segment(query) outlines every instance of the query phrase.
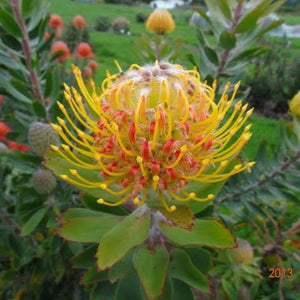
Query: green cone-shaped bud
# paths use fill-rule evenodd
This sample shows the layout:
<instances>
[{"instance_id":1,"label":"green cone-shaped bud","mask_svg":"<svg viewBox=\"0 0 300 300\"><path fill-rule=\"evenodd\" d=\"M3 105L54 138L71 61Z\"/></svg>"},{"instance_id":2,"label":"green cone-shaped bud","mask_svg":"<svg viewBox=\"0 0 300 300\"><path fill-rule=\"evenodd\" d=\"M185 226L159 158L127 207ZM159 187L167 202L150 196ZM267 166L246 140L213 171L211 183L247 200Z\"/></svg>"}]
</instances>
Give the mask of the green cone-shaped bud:
<instances>
[{"instance_id":1,"label":"green cone-shaped bud","mask_svg":"<svg viewBox=\"0 0 300 300\"><path fill-rule=\"evenodd\" d=\"M33 173L32 177L32 181L34 189L40 194L51 194L55 188L56 186L56 179L52 172L48 170L39 169Z\"/></svg>"},{"instance_id":2,"label":"green cone-shaped bud","mask_svg":"<svg viewBox=\"0 0 300 300\"><path fill-rule=\"evenodd\" d=\"M251 263L253 259L253 249L249 242L246 240L239 240L237 243L237 247L230 250L232 257L236 262L247 265Z\"/></svg>"},{"instance_id":3,"label":"green cone-shaped bud","mask_svg":"<svg viewBox=\"0 0 300 300\"><path fill-rule=\"evenodd\" d=\"M5 143L0 142L0 155L4 155L8 153L9 151L8 147L4 144Z\"/></svg>"},{"instance_id":4,"label":"green cone-shaped bud","mask_svg":"<svg viewBox=\"0 0 300 300\"><path fill-rule=\"evenodd\" d=\"M32 123L29 129L28 135L28 139L34 150L37 154L41 154L42 151L51 150L51 145L58 145L59 143L59 137L58 135L52 128L49 124L39 122L36 122Z\"/></svg>"}]
</instances>

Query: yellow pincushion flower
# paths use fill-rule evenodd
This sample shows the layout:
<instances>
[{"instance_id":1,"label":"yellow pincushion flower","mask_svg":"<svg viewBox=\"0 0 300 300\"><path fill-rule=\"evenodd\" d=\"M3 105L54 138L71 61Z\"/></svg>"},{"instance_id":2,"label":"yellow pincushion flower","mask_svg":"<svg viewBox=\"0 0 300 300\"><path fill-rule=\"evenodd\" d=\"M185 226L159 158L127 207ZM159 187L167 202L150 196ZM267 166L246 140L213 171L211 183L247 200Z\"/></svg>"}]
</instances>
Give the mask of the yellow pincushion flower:
<instances>
[{"instance_id":1,"label":"yellow pincushion flower","mask_svg":"<svg viewBox=\"0 0 300 300\"><path fill-rule=\"evenodd\" d=\"M206 201L214 198L212 194L204 195L204 199L196 197L193 191L188 192L183 189L190 180L205 183L214 184L250 167L255 163L241 164L230 167L230 161L241 149L251 136L249 125L241 129L252 112L239 100L230 111L239 83L235 86L233 94L229 99L226 93L230 85L227 84L219 102L214 102L214 88L200 81L200 75L194 70L186 71L179 65L155 62L157 64L144 66L132 65L128 71L108 76L102 83L102 92L98 91L92 80L88 89L82 78L80 70L73 66L75 76L82 96L76 90L65 85L65 97L74 115L70 115L64 105L57 102L66 119L57 118L60 125L51 124L65 142L61 147L53 146L51 148L75 167L67 174L61 175L62 179L80 187L101 189L119 197L115 202L98 199L99 204L115 206L131 200L136 206L147 202L147 196L151 193L160 205L170 212L176 209L176 203L192 200L199 201ZM99 170L99 182L89 181L80 173L82 169ZM79 126L73 122L74 116L78 120Z\"/></svg>"},{"instance_id":2,"label":"yellow pincushion flower","mask_svg":"<svg viewBox=\"0 0 300 300\"><path fill-rule=\"evenodd\" d=\"M164 34L168 32L173 31L175 27L175 24L172 16L167 10L163 9L156 9L151 13L146 22L146 28L152 31L157 34Z\"/></svg>"},{"instance_id":3,"label":"yellow pincushion flower","mask_svg":"<svg viewBox=\"0 0 300 300\"><path fill-rule=\"evenodd\" d=\"M296 95L294 95L294 96L289 103L289 109L290 113L296 117L300 118L300 89Z\"/></svg>"}]
</instances>

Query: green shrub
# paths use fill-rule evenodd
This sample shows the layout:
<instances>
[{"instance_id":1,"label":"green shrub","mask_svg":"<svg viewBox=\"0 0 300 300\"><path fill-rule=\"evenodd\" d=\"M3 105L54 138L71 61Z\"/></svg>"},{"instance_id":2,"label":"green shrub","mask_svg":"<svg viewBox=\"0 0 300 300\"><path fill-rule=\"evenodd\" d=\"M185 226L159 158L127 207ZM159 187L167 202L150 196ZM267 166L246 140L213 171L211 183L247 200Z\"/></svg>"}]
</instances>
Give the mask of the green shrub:
<instances>
[{"instance_id":1,"label":"green shrub","mask_svg":"<svg viewBox=\"0 0 300 300\"><path fill-rule=\"evenodd\" d=\"M147 19L148 17L149 16L143 13L139 13L137 14L136 15L136 21L139 23L144 23Z\"/></svg>"},{"instance_id":2,"label":"green shrub","mask_svg":"<svg viewBox=\"0 0 300 300\"><path fill-rule=\"evenodd\" d=\"M108 31L111 26L111 24L108 17L103 16L99 16L96 21L95 30L98 31Z\"/></svg>"},{"instance_id":3,"label":"green shrub","mask_svg":"<svg viewBox=\"0 0 300 300\"><path fill-rule=\"evenodd\" d=\"M130 30L130 22L124 17L119 17L115 19L112 25L112 28L115 33L122 34L127 34Z\"/></svg>"}]
</instances>

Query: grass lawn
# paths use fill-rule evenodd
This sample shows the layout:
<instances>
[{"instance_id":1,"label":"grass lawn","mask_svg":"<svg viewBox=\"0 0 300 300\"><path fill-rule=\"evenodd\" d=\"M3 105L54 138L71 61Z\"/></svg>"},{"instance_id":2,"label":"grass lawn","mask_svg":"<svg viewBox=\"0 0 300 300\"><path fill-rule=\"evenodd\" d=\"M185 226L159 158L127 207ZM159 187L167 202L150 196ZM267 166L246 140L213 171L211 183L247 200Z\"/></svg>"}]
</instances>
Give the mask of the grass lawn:
<instances>
[{"instance_id":1,"label":"grass lawn","mask_svg":"<svg viewBox=\"0 0 300 300\"><path fill-rule=\"evenodd\" d=\"M104 77L107 69L114 73L118 70L113 63L116 58L124 70L132 63L140 63L138 56L139 49L136 47L135 42L142 34L146 32L144 24L138 23L135 21L136 14L141 12L148 14L153 10L148 6L130 6L96 3L83 3L67 0L48 0L51 4L50 8L50 12L60 14L63 18L65 23L70 22L75 15L80 14L86 19L87 25L90 29L90 34L91 42L95 50L96 58L100 65L100 69L96 75L96 81L100 82ZM265 139L272 145L277 145L279 140L279 122L275 120L253 115L249 120L253 125L252 131L254 134L243 151L243 156L254 160L260 142ZM179 35L182 36L184 45L197 45L196 35L193 28L188 25L188 19L193 14L192 10L188 11L174 10L172 12L176 22L176 30L169 35L171 39L175 38ZM96 32L93 28L98 16L105 16L109 17L111 22L117 17L121 16L126 18L131 22L130 30L132 34L128 36L122 35L117 35L111 32ZM280 17L286 19L288 24L295 24L300 23L300 16L295 15L281 14ZM290 39L292 43L293 52L300 48L300 39ZM194 67L184 58L187 50L183 50L181 57L183 57L183 63L189 68ZM274 41L280 41L279 37L271 37L267 39Z\"/></svg>"}]
</instances>

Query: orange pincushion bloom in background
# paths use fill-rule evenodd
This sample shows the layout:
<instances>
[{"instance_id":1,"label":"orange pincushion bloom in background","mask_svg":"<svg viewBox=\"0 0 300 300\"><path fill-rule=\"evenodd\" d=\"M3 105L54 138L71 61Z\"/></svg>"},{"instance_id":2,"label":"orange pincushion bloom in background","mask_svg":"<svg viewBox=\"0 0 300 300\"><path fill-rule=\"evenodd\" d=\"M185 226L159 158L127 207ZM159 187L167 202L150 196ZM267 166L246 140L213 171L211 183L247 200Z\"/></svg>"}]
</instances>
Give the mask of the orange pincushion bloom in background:
<instances>
[{"instance_id":1,"label":"orange pincushion bloom in background","mask_svg":"<svg viewBox=\"0 0 300 300\"><path fill-rule=\"evenodd\" d=\"M74 17L72 22L73 26L77 28L82 29L84 28L86 23L84 18L82 16L78 15Z\"/></svg>"},{"instance_id":2,"label":"orange pincushion bloom in background","mask_svg":"<svg viewBox=\"0 0 300 300\"><path fill-rule=\"evenodd\" d=\"M92 77L93 76L93 72L91 68L89 67L85 67L83 70L83 76L86 78Z\"/></svg>"},{"instance_id":3,"label":"orange pincushion bloom in background","mask_svg":"<svg viewBox=\"0 0 300 300\"><path fill-rule=\"evenodd\" d=\"M97 62L93 60L89 62L87 66L88 67L93 70L99 69L97 68L99 67Z\"/></svg>"},{"instance_id":4,"label":"orange pincushion bloom in background","mask_svg":"<svg viewBox=\"0 0 300 300\"><path fill-rule=\"evenodd\" d=\"M48 41L50 39L50 35L49 32L45 32L43 39L46 41Z\"/></svg>"},{"instance_id":5,"label":"orange pincushion bloom in background","mask_svg":"<svg viewBox=\"0 0 300 300\"><path fill-rule=\"evenodd\" d=\"M61 55L56 58L61 61L66 59L70 59L71 56L70 51L68 47L64 42L60 41L55 41L57 42L53 43L51 51L53 53L55 53L59 51L65 51Z\"/></svg>"},{"instance_id":6,"label":"orange pincushion bloom in background","mask_svg":"<svg viewBox=\"0 0 300 300\"><path fill-rule=\"evenodd\" d=\"M179 65L158 63L144 66L133 65L124 73L119 66L120 73L108 76L102 83L102 94L98 93L95 83L91 80L86 87L79 69L74 66L74 72L82 97L75 89L65 85L65 97L73 113L86 129L76 127L69 112L62 103L57 102L65 118L58 117L59 124L51 124L65 143L59 147L52 145L52 149L63 159L68 161L74 167L59 174L61 178L74 185L88 189L102 189L116 199L97 199L98 203L110 206L115 206L130 201L139 206L145 203L151 207L163 206L169 213L177 209L175 204L189 201L210 201L215 195L209 194L198 196L189 188L188 182L193 181L210 184L222 181L235 174L251 167L254 163L231 165L232 159L236 156L251 137L250 129L252 125L243 126L251 114L253 109L247 111L247 106L238 101L230 111L239 83L235 86L232 96L227 95L230 84L227 84L221 98L215 101L215 82L212 87L200 81L200 75L194 70L185 70ZM90 179L81 174L84 169L89 170L94 177ZM73 126L75 135L68 128Z\"/></svg>"},{"instance_id":7,"label":"orange pincushion bloom in background","mask_svg":"<svg viewBox=\"0 0 300 300\"><path fill-rule=\"evenodd\" d=\"M0 141L2 141L6 139L5 135L11 131L10 127L5 123L4 122L0 122Z\"/></svg>"},{"instance_id":8,"label":"orange pincushion bloom in background","mask_svg":"<svg viewBox=\"0 0 300 300\"><path fill-rule=\"evenodd\" d=\"M0 94L0 104L4 103L3 102L3 95Z\"/></svg>"},{"instance_id":9,"label":"orange pincushion bloom in background","mask_svg":"<svg viewBox=\"0 0 300 300\"><path fill-rule=\"evenodd\" d=\"M172 16L167 10L163 9L155 9L150 15L147 19L146 23L146 27L147 29L152 31L157 34L164 34L168 32L173 31L175 28L175 23Z\"/></svg>"},{"instance_id":10,"label":"orange pincushion bloom in background","mask_svg":"<svg viewBox=\"0 0 300 300\"><path fill-rule=\"evenodd\" d=\"M62 18L57 14L52 14L49 21L48 26L51 28L57 29L58 28L62 28L64 26Z\"/></svg>"},{"instance_id":11,"label":"orange pincushion bloom in background","mask_svg":"<svg viewBox=\"0 0 300 300\"><path fill-rule=\"evenodd\" d=\"M93 50L89 44L85 42L82 42L77 46L76 51L76 57L80 59L84 59L93 58L94 56Z\"/></svg>"}]
</instances>

